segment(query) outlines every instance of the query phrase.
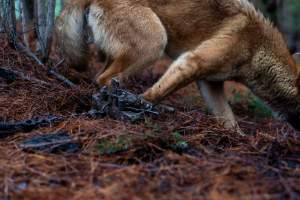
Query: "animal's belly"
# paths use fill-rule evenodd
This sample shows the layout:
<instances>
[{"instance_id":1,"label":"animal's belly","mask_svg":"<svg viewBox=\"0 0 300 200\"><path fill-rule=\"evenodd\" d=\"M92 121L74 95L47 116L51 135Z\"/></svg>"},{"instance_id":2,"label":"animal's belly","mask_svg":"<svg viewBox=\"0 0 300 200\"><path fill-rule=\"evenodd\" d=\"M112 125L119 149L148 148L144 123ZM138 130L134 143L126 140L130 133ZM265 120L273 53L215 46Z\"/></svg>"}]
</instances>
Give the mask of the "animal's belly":
<instances>
[{"instance_id":1,"label":"animal's belly","mask_svg":"<svg viewBox=\"0 0 300 200\"><path fill-rule=\"evenodd\" d=\"M202 42L206 40L206 37L200 36L197 37L186 34L183 33L180 37L176 36L168 35L168 43L166 47L166 54L172 58L175 59L181 55L183 53L188 52L186 51L191 51L201 44ZM197 35L197 31L193 34Z\"/></svg>"},{"instance_id":2,"label":"animal's belly","mask_svg":"<svg viewBox=\"0 0 300 200\"><path fill-rule=\"evenodd\" d=\"M205 78L208 81L214 81L214 82L218 81L218 82L220 81L233 80L235 76L234 75L234 74L227 72L229 73L219 73L213 74Z\"/></svg>"}]
</instances>

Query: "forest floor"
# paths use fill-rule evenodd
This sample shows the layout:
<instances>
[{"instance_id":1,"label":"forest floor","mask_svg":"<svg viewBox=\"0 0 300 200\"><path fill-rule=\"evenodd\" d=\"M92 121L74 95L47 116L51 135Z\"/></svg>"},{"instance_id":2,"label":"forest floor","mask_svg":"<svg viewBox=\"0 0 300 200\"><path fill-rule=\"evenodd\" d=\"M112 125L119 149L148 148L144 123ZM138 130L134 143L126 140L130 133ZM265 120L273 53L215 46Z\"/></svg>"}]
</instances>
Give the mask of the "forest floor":
<instances>
[{"instance_id":1,"label":"forest floor","mask_svg":"<svg viewBox=\"0 0 300 200\"><path fill-rule=\"evenodd\" d=\"M240 126L246 136L240 136L237 132L223 129L208 112L202 102L195 85L188 86L167 98L163 103L177 108L175 113L162 113L157 117L146 117L141 122L133 124L116 120L108 117L93 119L72 115L73 113L88 111L92 106L91 96L95 90L94 86L79 80L77 88L68 88L50 76L37 64L9 47L6 40L0 37L0 67L4 67L24 73L29 76L43 81L48 84L39 84L35 81L18 80L10 81L0 78L0 121L26 120L37 116L58 115L66 117L62 122L25 133L21 132L0 139L0 200L19 199L110 199L214 199L300 199L300 135L286 124L269 117L269 110L247 92L237 92L239 87L227 84L227 93L230 98ZM43 153L36 151L24 151L20 145L24 140L37 136L64 131L80 144L80 150L75 153ZM155 81L146 77L127 88L138 93ZM69 75L62 65L60 72Z\"/></svg>"}]
</instances>

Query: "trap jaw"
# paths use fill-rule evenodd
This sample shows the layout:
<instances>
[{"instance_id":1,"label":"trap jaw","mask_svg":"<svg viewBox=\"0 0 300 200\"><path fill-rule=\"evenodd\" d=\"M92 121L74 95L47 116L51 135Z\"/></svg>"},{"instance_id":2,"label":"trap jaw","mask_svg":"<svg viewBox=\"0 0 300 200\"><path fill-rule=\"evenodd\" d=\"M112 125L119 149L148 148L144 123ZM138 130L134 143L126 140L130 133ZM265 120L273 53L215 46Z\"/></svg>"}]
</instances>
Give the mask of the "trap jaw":
<instances>
[{"instance_id":1,"label":"trap jaw","mask_svg":"<svg viewBox=\"0 0 300 200\"><path fill-rule=\"evenodd\" d=\"M112 79L110 87L106 86L102 87L98 92L93 95L93 100L94 108L89 112L94 113L99 113L103 115L107 115L116 119L132 122L133 123L140 120L144 119L144 115L151 115L158 116L159 112L154 108L153 104L145 100L140 96L120 88L120 84L116 79Z\"/></svg>"}]
</instances>

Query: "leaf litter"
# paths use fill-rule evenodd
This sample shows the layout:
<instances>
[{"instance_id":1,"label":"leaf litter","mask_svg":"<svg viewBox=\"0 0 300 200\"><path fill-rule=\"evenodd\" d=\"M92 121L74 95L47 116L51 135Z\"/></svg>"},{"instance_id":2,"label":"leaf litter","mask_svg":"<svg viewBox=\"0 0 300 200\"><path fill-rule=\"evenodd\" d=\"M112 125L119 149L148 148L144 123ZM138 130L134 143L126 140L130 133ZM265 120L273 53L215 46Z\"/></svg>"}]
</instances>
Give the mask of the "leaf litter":
<instances>
[{"instance_id":1,"label":"leaf litter","mask_svg":"<svg viewBox=\"0 0 300 200\"><path fill-rule=\"evenodd\" d=\"M93 105L93 95L97 89L93 86L82 81L77 88L68 88L56 80L51 78L31 60L10 48L4 39L0 37L0 65L24 73L48 84L39 84L35 81L21 79L17 76L8 81L0 77L0 120L4 122L21 121L39 116L64 116L63 120L50 126L42 126L32 130L11 135L0 140L0 199L146 199L300 199L300 135L286 124L273 119L254 120L246 117L248 111L241 107L235 107L239 112L239 125L247 136L240 136L233 130L227 130L217 123L213 116L207 115L203 106L187 97L197 93L193 85L183 89L170 96L164 103L171 105L177 110L173 113L161 112L159 116L145 116L137 123L124 122L112 117L91 118L87 116L73 114L88 112ZM45 139L49 133L53 135L63 133L66 142L76 142L81 150L72 152L49 153L49 151L24 151L24 145L30 147L30 139ZM134 81L131 88L134 92L146 88ZM150 78L149 83L154 82ZM187 106L184 102L190 102Z\"/></svg>"}]
</instances>

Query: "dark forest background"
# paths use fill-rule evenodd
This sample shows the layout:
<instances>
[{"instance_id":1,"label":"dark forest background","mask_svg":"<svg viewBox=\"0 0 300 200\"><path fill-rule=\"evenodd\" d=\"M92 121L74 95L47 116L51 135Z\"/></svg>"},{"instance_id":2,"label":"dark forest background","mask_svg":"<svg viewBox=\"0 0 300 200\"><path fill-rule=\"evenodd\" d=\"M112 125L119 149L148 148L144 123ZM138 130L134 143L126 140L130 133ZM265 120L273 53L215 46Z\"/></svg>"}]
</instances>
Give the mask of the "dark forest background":
<instances>
[{"instance_id":1,"label":"dark forest background","mask_svg":"<svg viewBox=\"0 0 300 200\"><path fill-rule=\"evenodd\" d=\"M256 7L260 9L267 17L271 19L274 23L284 35L292 52L300 51L300 1L298 0L252 0Z\"/></svg>"}]
</instances>

